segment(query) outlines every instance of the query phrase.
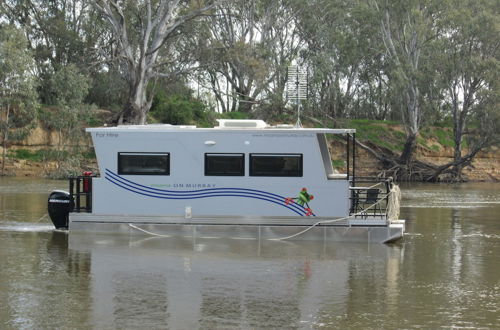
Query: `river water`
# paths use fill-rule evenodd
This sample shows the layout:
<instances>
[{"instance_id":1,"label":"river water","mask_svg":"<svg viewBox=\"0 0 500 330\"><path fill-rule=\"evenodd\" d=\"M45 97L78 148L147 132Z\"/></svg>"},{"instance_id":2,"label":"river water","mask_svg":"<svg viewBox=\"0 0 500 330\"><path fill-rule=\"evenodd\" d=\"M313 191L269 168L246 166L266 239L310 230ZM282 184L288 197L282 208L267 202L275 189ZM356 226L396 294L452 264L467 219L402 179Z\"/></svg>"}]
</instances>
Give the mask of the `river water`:
<instances>
[{"instance_id":1,"label":"river water","mask_svg":"<svg viewBox=\"0 0 500 330\"><path fill-rule=\"evenodd\" d=\"M430 329L449 328L500 329L500 184L468 184L450 185L422 184L403 186L402 217L407 219L407 235L397 244L337 244L236 240L198 240L122 235L69 235L53 231L46 214L47 195L53 188L66 188L66 182L0 177L0 329L139 329L270 329Z\"/></svg>"}]
</instances>

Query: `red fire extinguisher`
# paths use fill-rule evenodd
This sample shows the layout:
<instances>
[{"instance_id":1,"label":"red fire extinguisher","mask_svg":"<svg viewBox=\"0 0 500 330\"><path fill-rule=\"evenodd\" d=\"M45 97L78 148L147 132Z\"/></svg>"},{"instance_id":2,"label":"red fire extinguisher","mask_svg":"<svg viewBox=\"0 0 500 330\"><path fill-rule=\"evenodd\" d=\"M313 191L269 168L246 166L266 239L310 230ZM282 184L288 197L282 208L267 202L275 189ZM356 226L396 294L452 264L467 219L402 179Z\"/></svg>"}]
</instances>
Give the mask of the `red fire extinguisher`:
<instances>
[{"instance_id":1,"label":"red fire extinguisher","mask_svg":"<svg viewBox=\"0 0 500 330\"><path fill-rule=\"evenodd\" d=\"M83 174L84 178L83 179L83 192L87 193L90 192L90 182L92 174L92 172L90 171L84 171Z\"/></svg>"}]
</instances>

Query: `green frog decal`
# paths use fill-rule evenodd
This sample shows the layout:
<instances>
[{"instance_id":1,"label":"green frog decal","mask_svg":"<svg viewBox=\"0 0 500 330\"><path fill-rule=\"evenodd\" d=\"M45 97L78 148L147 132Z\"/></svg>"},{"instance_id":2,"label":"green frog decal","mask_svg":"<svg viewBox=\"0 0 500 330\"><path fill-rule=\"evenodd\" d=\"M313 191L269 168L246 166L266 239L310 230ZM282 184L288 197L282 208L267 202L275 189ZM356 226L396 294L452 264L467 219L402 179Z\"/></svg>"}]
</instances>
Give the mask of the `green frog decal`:
<instances>
[{"instance_id":1,"label":"green frog decal","mask_svg":"<svg viewBox=\"0 0 500 330\"><path fill-rule=\"evenodd\" d=\"M314 199L314 196L308 193L306 188L302 188L297 197L289 197L285 198L285 205L289 205L294 203L294 202L302 206L306 212L306 216L310 216L314 214L308 203Z\"/></svg>"}]
</instances>

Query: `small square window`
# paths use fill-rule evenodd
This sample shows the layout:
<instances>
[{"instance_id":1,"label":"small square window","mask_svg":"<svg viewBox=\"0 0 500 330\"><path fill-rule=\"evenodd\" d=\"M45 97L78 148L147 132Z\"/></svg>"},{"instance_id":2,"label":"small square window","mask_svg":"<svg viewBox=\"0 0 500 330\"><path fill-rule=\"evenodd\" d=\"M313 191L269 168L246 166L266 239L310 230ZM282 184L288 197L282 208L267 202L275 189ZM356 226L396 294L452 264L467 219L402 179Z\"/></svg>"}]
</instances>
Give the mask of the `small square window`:
<instances>
[{"instance_id":1,"label":"small square window","mask_svg":"<svg viewBox=\"0 0 500 330\"><path fill-rule=\"evenodd\" d=\"M170 175L170 157L169 153L142 153L120 152L118 155L118 174L123 175Z\"/></svg>"},{"instance_id":2,"label":"small square window","mask_svg":"<svg viewBox=\"0 0 500 330\"><path fill-rule=\"evenodd\" d=\"M228 153L205 153L205 176L244 176L245 172L244 161L244 154Z\"/></svg>"},{"instance_id":3,"label":"small square window","mask_svg":"<svg viewBox=\"0 0 500 330\"><path fill-rule=\"evenodd\" d=\"M261 176L284 177L303 177L303 154L250 154L250 176Z\"/></svg>"}]
</instances>

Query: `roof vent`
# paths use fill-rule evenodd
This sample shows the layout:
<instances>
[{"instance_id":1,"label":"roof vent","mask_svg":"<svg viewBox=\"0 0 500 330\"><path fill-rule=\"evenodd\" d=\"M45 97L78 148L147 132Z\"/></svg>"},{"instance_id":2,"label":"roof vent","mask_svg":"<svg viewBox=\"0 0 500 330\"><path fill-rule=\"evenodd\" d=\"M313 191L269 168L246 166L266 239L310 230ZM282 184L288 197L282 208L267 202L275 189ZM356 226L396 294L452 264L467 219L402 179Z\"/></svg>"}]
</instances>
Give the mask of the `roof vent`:
<instances>
[{"instance_id":1,"label":"roof vent","mask_svg":"<svg viewBox=\"0 0 500 330\"><path fill-rule=\"evenodd\" d=\"M229 119L217 119L218 124L220 125L215 128L265 128L267 127L267 123L265 121L261 120L249 120Z\"/></svg>"}]
</instances>

